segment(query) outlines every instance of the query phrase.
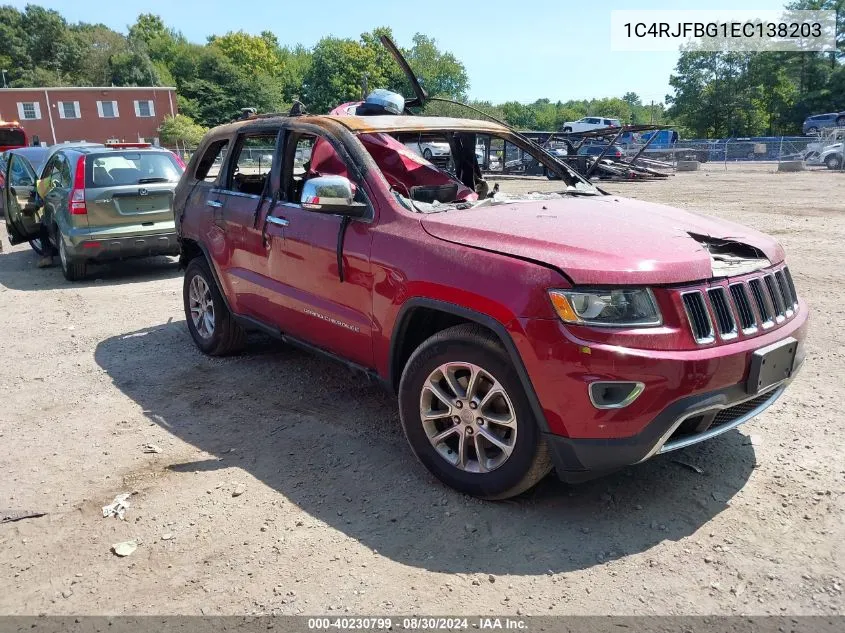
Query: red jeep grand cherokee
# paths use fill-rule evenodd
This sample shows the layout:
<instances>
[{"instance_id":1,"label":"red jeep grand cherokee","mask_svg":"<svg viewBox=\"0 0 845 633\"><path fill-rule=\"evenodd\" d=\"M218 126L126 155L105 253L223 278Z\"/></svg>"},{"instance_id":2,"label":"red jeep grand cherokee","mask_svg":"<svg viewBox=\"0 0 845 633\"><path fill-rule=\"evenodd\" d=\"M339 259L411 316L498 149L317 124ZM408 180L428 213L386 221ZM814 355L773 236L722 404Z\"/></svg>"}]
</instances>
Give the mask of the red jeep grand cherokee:
<instances>
[{"instance_id":1,"label":"red jeep grand cherokee","mask_svg":"<svg viewBox=\"0 0 845 633\"><path fill-rule=\"evenodd\" d=\"M714 437L758 415L781 395L802 360L808 310L797 294L780 246L773 238L732 223L663 206L604 194L542 149L502 125L473 120L407 116L326 116L257 116L211 130L192 159L176 191L175 213L185 269L184 300L188 329L200 350L215 356L240 350L247 330L260 330L340 359L383 382L398 394L401 421L412 451L435 476L460 491L488 499L511 497L529 488L554 468L563 481L582 480ZM557 193L509 193L517 181L502 179L493 191L479 169L478 148L483 148L491 167L516 158L542 176L561 179ZM440 170L407 147L409 138L446 140L451 147L450 170Z\"/></svg>"}]
</instances>

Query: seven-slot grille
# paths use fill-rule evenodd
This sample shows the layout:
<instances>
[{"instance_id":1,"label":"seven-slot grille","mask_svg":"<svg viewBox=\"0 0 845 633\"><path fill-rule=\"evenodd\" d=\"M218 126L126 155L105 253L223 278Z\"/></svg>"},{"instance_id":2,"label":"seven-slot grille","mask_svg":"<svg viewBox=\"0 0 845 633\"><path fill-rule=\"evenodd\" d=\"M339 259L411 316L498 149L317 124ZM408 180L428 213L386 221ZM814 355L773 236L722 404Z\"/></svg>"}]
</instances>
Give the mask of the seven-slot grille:
<instances>
[{"instance_id":1,"label":"seven-slot grille","mask_svg":"<svg viewBox=\"0 0 845 633\"><path fill-rule=\"evenodd\" d=\"M694 338L698 344L708 344L714 342L717 334L721 340L730 340L737 337L740 330L745 335L752 335L760 329L767 329L790 318L797 312L798 302L794 284L789 269L785 267L772 273L767 273L749 280L731 283L726 286L714 286L705 290L684 291L681 296Z\"/></svg>"}]
</instances>

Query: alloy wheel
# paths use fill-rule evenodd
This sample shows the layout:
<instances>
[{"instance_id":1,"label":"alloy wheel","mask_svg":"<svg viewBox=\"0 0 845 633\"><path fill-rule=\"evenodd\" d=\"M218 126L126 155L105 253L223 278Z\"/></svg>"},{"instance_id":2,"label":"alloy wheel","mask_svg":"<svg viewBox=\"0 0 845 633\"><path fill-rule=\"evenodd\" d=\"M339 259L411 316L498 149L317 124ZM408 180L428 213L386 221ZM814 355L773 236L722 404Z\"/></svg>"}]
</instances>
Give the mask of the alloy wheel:
<instances>
[{"instance_id":1,"label":"alloy wheel","mask_svg":"<svg viewBox=\"0 0 845 633\"><path fill-rule=\"evenodd\" d=\"M513 404L502 384L482 367L466 362L450 362L440 366L430 373L421 390L419 410L422 424L430 443L441 457L456 468L467 472L484 473L500 468L513 453L517 436L517 420Z\"/></svg>"},{"instance_id":2,"label":"alloy wheel","mask_svg":"<svg viewBox=\"0 0 845 633\"><path fill-rule=\"evenodd\" d=\"M199 275L195 275L190 282L189 293L189 308L191 317L194 327L199 335L203 338L207 339L213 337L215 326L215 316L213 300L210 288L204 278Z\"/></svg>"}]
</instances>

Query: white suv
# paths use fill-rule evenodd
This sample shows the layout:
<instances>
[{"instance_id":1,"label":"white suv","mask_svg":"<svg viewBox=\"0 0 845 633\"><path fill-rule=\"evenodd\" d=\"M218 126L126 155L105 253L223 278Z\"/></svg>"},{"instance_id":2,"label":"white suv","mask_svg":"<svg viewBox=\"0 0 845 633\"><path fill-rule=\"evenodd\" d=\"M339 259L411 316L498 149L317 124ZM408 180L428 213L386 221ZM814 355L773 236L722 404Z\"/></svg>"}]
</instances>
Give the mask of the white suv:
<instances>
[{"instance_id":1,"label":"white suv","mask_svg":"<svg viewBox=\"0 0 845 633\"><path fill-rule=\"evenodd\" d=\"M565 122L562 129L563 132L582 132L609 127L621 127L621 121L618 119L599 117L585 117L577 121L571 122Z\"/></svg>"}]
</instances>

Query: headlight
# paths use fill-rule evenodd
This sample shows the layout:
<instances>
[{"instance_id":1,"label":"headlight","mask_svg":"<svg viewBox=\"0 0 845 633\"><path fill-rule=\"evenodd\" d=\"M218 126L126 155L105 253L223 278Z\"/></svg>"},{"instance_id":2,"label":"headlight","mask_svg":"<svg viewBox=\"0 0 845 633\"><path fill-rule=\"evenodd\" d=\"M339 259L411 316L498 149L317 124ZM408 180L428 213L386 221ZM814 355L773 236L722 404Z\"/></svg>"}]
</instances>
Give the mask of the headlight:
<instances>
[{"instance_id":1,"label":"headlight","mask_svg":"<svg viewBox=\"0 0 845 633\"><path fill-rule=\"evenodd\" d=\"M549 296L556 311L564 322L574 324L613 327L645 327L661 325L662 321L660 313L651 289L634 289L606 290L549 290Z\"/></svg>"}]
</instances>

